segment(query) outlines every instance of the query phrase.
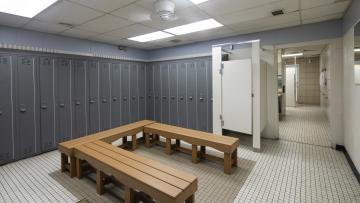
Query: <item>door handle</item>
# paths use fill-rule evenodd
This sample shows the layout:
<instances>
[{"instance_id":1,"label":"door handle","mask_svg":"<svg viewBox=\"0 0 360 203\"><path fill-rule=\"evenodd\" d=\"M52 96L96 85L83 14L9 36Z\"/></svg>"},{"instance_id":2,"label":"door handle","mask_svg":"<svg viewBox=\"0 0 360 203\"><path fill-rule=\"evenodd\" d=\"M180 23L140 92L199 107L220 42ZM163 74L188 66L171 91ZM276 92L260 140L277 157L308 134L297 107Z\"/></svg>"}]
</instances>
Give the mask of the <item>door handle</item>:
<instances>
[{"instance_id":1,"label":"door handle","mask_svg":"<svg viewBox=\"0 0 360 203\"><path fill-rule=\"evenodd\" d=\"M65 104L64 103L60 103L59 105L61 108L65 107Z\"/></svg>"},{"instance_id":2,"label":"door handle","mask_svg":"<svg viewBox=\"0 0 360 203\"><path fill-rule=\"evenodd\" d=\"M171 99L174 100L175 98L175 96L171 96Z\"/></svg>"},{"instance_id":3,"label":"door handle","mask_svg":"<svg viewBox=\"0 0 360 203\"><path fill-rule=\"evenodd\" d=\"M89 102L91 104L93 104L97 101L94 99L90 99Z\"/></svg>"},{"instance_id":4,"label":"door handle","mask_svg":"<svg viewBox=\"0 0 360 203\"><path fill-rule=\"evenodd\" d=\"M102 103L107 103L107 99L103 98L102 101Z\"/></svg>"},{"instance_id":5,"label":"door handle","mask_svg":"<svg viewBox=\"0 0 360 203\"><path fill-rule=\"evenodd\" d=\"M3 113L3 111L0 111L0 117Z\"/></svg>"},{"instance_id":6,"label":"door handle","mask_svg":"<svg viewBox=\"0 0 360 203\"><path fill-rule=\"evenodd\" d=\"M26 112L26 108L20 108L20 110L18 110L22 113L25 113Z\"/></svg>"},{"instance_id":7,"label":"door handle","mask_svg":"<svg viewBox=\"0 0 360 203\"><path fill-rule=\"evenodd\" d=\"M140 96L140 99L144 99L144 96Z\"/></svg>"},{"instance_id":8,"label":"door handle","mask_svg":"<svg viewBox=\"0 0 360 203\"><path fill-rule=\"evenodd\" d=\"M189 100L193 100L193 97L191 96L190 95Z\"/></svg>"},{"instance_id":9,"label":"door handle","mask_svg":"<svg viewBox=\"0 0 360 203\"><path fill-rule=\"evenodd\" d=\"M136 100L136 97L134 96L133 95L132 100Z\"/></svg>"},{"instance_id":10,"label":"door handle","mask_svg":"<svg viewBox=\"0 0 360 203\"><path fill-rule=\"evenodd\" d=\"M184 98L182 96L178 99L183 100Z\"/></svg>"},{"instance_id":11,"label":"door handle","mask_svg":"<svg viewBox=\"0 0 360 203\"><path fill-rule=\"evenodd\" d=\"M155 99L158 99L160 97L157 95L156 94Z\"/></svg>"},{"instance_id":12,"label":"door handle","mask_svg":"<svg viewBox=\"0 0 360 203\"><path fill-rule=\"evenodd\" d=\"M150 95L148 95L149 100L152 96Z\"/></svg>"},{"instance_id":13,"label":"door handle","mask_svg":"<svg viewBox=\"0 0 360 203\"><path fill-rule=\"evenodd\" d=\"M117 101L119 99L117 97L113 97L113 101Z\"/></svg>"},{"instance_id":14,"label":"door handle","mask_svg":"<svg viewBox=\"0 0 360 203\"><path fill-rule=\"evenodd\" d=\"M47 105L43 105L42 104L41 109L45 110L49 107Z\"/></svg>"},{"instance_id":15,"label":"door handle","mask_svg":"<svg viewBox=\"0 0 360 203\"><path fill-rule=\"evenodd\" d=\"M80 101L76 101L75 104L77 106L78 106L82 103Z\"/></svg>"},{"instance_id":16,"label":"door handle","mask_svg":"<svg viewBox=\"0 0 360 203\"><path fill-rule=\"evenodd\" d=\"M127 97L125 97L124 96L123 101L127 101Z\"/></svg>"},{"instance_id":17,"label":"door handle","mask_svg":"<svg viewBox=\"0 0 360 203\"><path fill-rule=\"evenodd\" d=\"M204 101L204 98L202 97L199 98L200 101Z\"/></svg>"},{"instance_id":18,"label":"door handle","mask_svg":"<svg viewBox=\"0 0 360 203\"><path fill-rule=\"evenodd\" d=\"M165 96L162 97L164 100L168 98Z\"/></svg>"}]
</instances>

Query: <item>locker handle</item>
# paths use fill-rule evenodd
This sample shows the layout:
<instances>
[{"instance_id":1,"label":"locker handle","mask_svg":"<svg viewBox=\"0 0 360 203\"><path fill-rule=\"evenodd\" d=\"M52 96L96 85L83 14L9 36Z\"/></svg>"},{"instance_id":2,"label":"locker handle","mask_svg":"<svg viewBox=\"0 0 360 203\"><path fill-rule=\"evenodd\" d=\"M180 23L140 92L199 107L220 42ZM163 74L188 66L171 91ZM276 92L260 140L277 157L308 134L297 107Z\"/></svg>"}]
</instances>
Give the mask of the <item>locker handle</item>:
<instances>
[{"instance_id":1,"label":"locker handle","mask_svg":"<svg viewBox=\"0 0 360 203\"><path fill-rule=\"evenodd\" d=\"M175 96L171 96L171 99L174 100L175 98Z\"/></svg>"},{"instance_id":2,"label":"locker handle","mask_svg":"<svg viewBox=\"0 0 360 203\"><path fill-rule=\"evenodd\" d=\"M3 111L0 111L0 117L3 113Z\"/></svg>"},{"instance_id":3,"label":"locker handle","mask_svg":"<svg viewBox=\"0 0 360 203\"><path fill-rule=\"evenodd\" d=\"M140 96L140 99L144 99L144 96Z\"/></svg>"},{"instance_id":4,"label":"locker handle","mask_svg":"<svg viewBox=\"0 0 360 203\"><path fill-rule=\"evenodd\" d=\"M113 97L113 101L117 101L119 99L117 97Z\"/></svg>"},{"instance_id":5,"label":"locker handle","mask_svg":"<svg viewBox=\"0 0 360 203\"><path fill-rule=\"evenodd\" d=\"M107 99L102 99L102 103L107 103Z\"/></svg>"},{"instance_id":6,"label":"locker handle","mask_svg":"<svg viewBox=\"0 0 360 203\"><path fill-rule=\"evenodd\" d=\"M94 99L90 99L89 102L91 104L95 103L95 100Z\"/></svg>"},{"instance_id":7,"label":"locker handle","mask_svg":"<svg viewBox=\"0 0 360 203\"><path fill-rule=\"evenodd\" d=\"M151 98L153 96L149 95L148 94L148 98Z\"/></svg>"},{"instance_id":8,"label":"locker handle","mask_svg":"<svg viewBox=\"0 0 360 203\"><path fill-rule=\"evenodd\" d=\"M42 104L41 109L45 109L44 110L48 108L48 106L47 105L43 105Z\"/></svg>"},{"instance_id":9,"label":"locker handle","mask_svg":"<svg viewBox=\"0 0 360 203\"><path fill-rule=\"evenodd\" d=\"M183 100L185 98L181 97L180 96L180 100Z\"/></svg>"},{"instance_id":10,"label":"locker handle","mask_svg":"<svg viewBox=\"0 0 360 203\"><path fill-rule=\"evenodd\" d=\"M26 108L20 108L20 112L24 113L25 111L26 113Z\"/></svg>"},{"instance_id":11,"label":"locker handle","mask_svg":"<svg viewBox=\"0 0 360 203\"><path fill-rule=\"evenodd\" d=\"M200 97L199 99L200 101L204 101L204 98Z\"/></svg>"},{"instance_id":12,"label":"locker handle","mask_svg":"<svg viewBox=\"0 0 360 203\"><path fill-rule=\"evenodd\" d=\"M132 100L135 100L137 98L134 96L133 95Z\"/></svg>"},{"instance_id":13,"label":"locker handle","mask_svg":"<svg viewBox=\"0 0 360 203\"><path fill-rule=\"evenodd\" d=\"M191 96L190 95L189 100L193 100L193 97Z\"/></svg>"},{"instance_id":14,"label":"locker handle","mask_svg":"<svg viewBox=\"0 0 360 203\"><path fill-rule=\"evenodd\" d=\"M162 97L164 100L168 98L165 96Z\"/></svg>"},{"instance_id":15,"label":"locker handle","mask_svg":"<svg viewBox=\"0 0 360 203\"><path fill-rule=\"evenodd\" d=\"M123 101L127 101L127 97L125 97L124 96Z\"/></svg>"},{"instance_id":16,"label":"locker handle","mask_svg":"<svg viewBox=\"0 0 360 203\"><path fill-rule=\"evenodd\" d=\"M75 105L79 106L81 104L80 101L76 101L75 104Z\"/></svg>"},{"instance_id":17,"label":"locker handle","mask_svg":"<svg viewBox=\"0 0 360 203\"><path fill-rule=\"evenodd\" d=\"M159 97L160 96L155 96L155 99L158 99Z\"/></svg>"},{"instance_id":18,"label":"locker handle","mask_svg":"<svg viewBox=\"0 0 360 203\"><path fill-rule=\"evenodd\" d=\"M62 103L58 105L62 108L66 106L64 105L66 104Z\"/></svg>"}]
</instances>

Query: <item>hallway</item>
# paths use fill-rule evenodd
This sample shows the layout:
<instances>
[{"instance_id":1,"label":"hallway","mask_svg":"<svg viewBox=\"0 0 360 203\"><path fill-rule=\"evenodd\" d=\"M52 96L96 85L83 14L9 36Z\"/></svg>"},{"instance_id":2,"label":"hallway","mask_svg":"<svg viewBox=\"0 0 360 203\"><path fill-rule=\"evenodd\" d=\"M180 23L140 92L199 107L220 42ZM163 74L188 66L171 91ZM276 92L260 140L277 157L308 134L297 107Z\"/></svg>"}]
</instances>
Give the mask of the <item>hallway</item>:
<instances>
[{"instance_id":1,"label":"hallway","mask_svg":"<svg viewBox=\"0 0 360 203\"><path fill-rule=\"evenodd\" d=\"M320 146L331 147L330 136L330 125L329 121L320 106L298 106L296 107L287 107L286 112L286 116L280 121L279 126L279 136L281 140L283 140Z\"/></svg>"}]
</instances>

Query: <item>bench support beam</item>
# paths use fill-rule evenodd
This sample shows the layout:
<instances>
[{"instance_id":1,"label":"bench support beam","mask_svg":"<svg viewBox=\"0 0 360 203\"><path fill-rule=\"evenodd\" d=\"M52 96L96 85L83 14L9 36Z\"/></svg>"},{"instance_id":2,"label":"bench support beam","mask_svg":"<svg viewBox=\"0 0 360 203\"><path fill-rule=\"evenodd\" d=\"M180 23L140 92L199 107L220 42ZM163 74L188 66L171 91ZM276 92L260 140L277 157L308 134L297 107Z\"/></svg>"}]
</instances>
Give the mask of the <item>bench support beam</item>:
<instances>
[{"instance_id":1,"label":"bench support beam","mask_svg":"<svg viewBox=\"0 0 360 203\"><path fill-rule=\"evenodd\" d=\"M96 183L97 185L96 190L99 195L102 195L104 191L103 188L104 190L104 173L102 171L98 170L96 170Z\"/></svg>"},{"instance_id":2,"label":"bench support beam","mask_svg":"<svg viewBox=\"0 0 360 203\"><path fill-rule=\"evenodd\" d=\"M232 164L231 153L224 153L224 173L229 174L231 174L231 168Z\"/></svg>"},{"instance_id":3,"label":"bench support beam","mask_svg":"<svg viewBox=\"0 0 360 203\"><path fill-rule=\"evenodd\" d=\"M66 166L68 163L68 156L66 154L62 153L61 154L61 172L65 172L66 170Z\"/></svg>"},{"instance_id":4,"label":"bench support beam","mask_svg":"<svg viewBox=\"0 0 360 203\"><path fill-rule=\"evenodd\" d=\"M191 195L190 197L185 200L185 203L195 203L195 195Z\"/></svg>"},{"instance_id":5,"label":"bench support beam","mask_svg":"<svg viewBox=\"0 0 360 203\"><path fill-rule=\"evenodd\" d=\"M166 143L165 150L166 154L170 155L170 153L171 155L173 151L172 150L171 143L171 139L170 138L166 138Z\"/></svg>"},{"instance_id":6,"label":"bench support beam","mask_svg":"<svg viewBox=\"0 0 360 203\"><path fill-rule=\"evenodd\" d=\"M192 162L194 163L198 163L198 156L197 145L192 145Z\"/></svg>"},{"instance_id":7,"label":"bench support beam","mask_svg":"<svg viewBox=\"0 0 360 203\"><path fill-rule=\"evenodd\" d=\"M80 179L82 178L82 160L77 158L76 160L76 164L77 178Z\"/></svg>"},{"instance_id":8,"label":"bench support beam","mask_svg":"<svg viewBox=\"0 0 360 203\"><path fill-rule=\"evenodd\" d=\"M135 150L137 147L137 139L136 134L134 135L132 135L132 150Z\"/></svg>"},{"instance_id":9,"label":"bench support beam","mask_svg":"<svg viewBox=\"0 0 360 203\"><path fill-rule=\"evenodd\" d=\"M71 178L75 177L76 175L76 158L72 156L70 158L70 174Z\"/></svg>"},{"instance_id":10,"label":"bench support beam","mask_svg":"<svg viewBox=\"0 0 360 203\"><path fill-rule=\"evenodd\" d=\"M135 191L132 189L128 187L125 187L125 195L124 202L127 203L134 203L135 197Z\"/></svg>"}]
</instances>

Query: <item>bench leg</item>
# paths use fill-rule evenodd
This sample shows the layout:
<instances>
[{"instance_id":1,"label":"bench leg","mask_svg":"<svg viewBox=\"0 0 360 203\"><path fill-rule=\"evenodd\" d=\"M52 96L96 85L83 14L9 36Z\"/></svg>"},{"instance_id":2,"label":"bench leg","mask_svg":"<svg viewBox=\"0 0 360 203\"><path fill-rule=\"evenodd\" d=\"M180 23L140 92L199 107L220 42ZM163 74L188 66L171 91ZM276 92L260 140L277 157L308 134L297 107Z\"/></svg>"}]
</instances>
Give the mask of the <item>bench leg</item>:
<instances>
[{"instance_id":1,"label":"bench leg","mask_svg":"<svg viewBox=\"0 0 360 203\"><path fill-rule=\"evenodd\" d=\"M229 174L231 174L231 168L232 164L231 153L224 153L224 173Z\"/></svg>"},{"instance_id":2,"label":"bench leg","mask_svg":"<svg viewBox=\"0 0 360 203\"><path fill-rule=\"evenodd\" d=\"M145 136L145 147L149 148L150 146L150 135L146 133Z\"/></svg>"},{"instance_id":3,"label":"bench leg","mask_svg":"<svg viewBox=\"0 0 360 203\"><path fill-rule=\"evenodd\" d=\"M76 175L76 158L74 157L70 157L70 174L71 178L75 177Z\"/></svg>"},{"instance_id":4,"label":"bench leg","mask_svg":"<svg viewBox=\"0 0 360 203\"><path fill-rule=\"evenodd\" d=\"M195 203L195 195L191 195L190 197L185 200L185 203Z\"/></svg>"},{"instance_id":5,"label":"bench leg","mask_svg":"<svg viewBox=\"0 0 360 203\"><path fill-rule=\"evenodd\" d=\"M171 154L172 153L171 144L171 139L170 138L166 138L166 146L165 150L166 154Z\"/></svg>"},{"instance_id":6,"label":"bench leg","mask_svg":"<svg viewBox=\"0 0 360 203\"><path fill-rule=\"evenodd\" d=\"M96 172L96 183L97 185L96 190L99 195L102 195L104 191L103 192L104 184L104 180L103 182L104 174L102 171L98 170Z\"/></svg>"},{"instance_id":7,"label":"bench leg","mask_svg":"<svg viewBox=\"0 0 360 203\"><path fill-rule=\"evenodd\" d=\"M197 158L198 153L197 149L197 145L192 145L192 162L194 163L198 163L198 156Z\"/></svg>"},{"instance_id":8,"label":"bench leg","mask_svg":"<svg viewBox=\"0 0 360 203\"><path fill-rule=\"evenodd\" d=\"M204 160L205 158L206 150L206 146L201 146L200 148L201 156Z\"/></svg>"},{"instance_id":9,"label":"bench leg","mask_svg":"<svg viewBox=\"0 0 360 203\"><path fill-rule=\"evenodd\" d=\"M181 147L181 143L180 140L176 139L176 147L179 148Z\"/></svg>"},{"instance_id":10,"label":"bench leg","mask_svg":"<svg viewBox=\"0 0 360 203\"><path fill-rule=\"evenodd\" d=\"M237 150L236 148L232 154L232 163L233 161L232 166L237 167L238 166L237 159Z\"/></svg>"},{"instance_id":11,"label":"bench leg","mask_svg":"<svg viewBox=\"0 0 360 203\"><path fill-rule=\"evenodd\" d=\"M66 154L62 153L61 154L61 172L65 172L66 170L66 166L68 163L68 156Z\"/></svg>"},{"instance_id":12,"label":"bench leg","mask_svg":"<svg viewBox=\"0 0 360 203\"><path fill-rule=\"evenodd\" d=\"M128 142L127 137L128 136L126 136L122 138L123 145L127 144L127 140Z\"/></svg>"},{"instance_id":13,"label":"bench leg","mask_svg":"<svg viewBox=\"0 0 360 203\"><path fill-rule=\"evenodd\" d=\"M128 203L133 203L135 199L135 194L134 190L128 187L125 187L125 198L124 200L126 200L123 202Z\"/></svg>"},{"instance_id":14,"label":"bench leg","mask_svg":"<svg viewBox=\"0 0 360 203\"><path fill-rule=\"evenodd\" d=\"M137 139L136 134L134 135L132 135L132 150L135 150L137 147Z\"/></svg>"},{"instance_id":15,"label":"bench leg","mask_svg":"<svg viewBox=\"0 0 360 203\"><path fill-rule=\"evenodd\" d=\"M76 161L76 166L77 174L77 178L80 179L82 178L82 167L81 163L82 165L82 160L81 160L77 158Z\"/></svg>"}]
</instances>

